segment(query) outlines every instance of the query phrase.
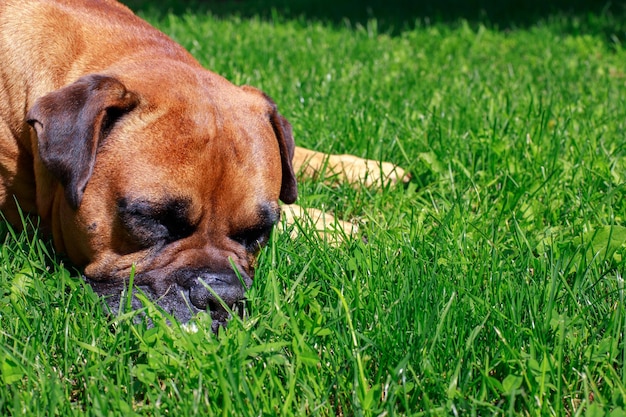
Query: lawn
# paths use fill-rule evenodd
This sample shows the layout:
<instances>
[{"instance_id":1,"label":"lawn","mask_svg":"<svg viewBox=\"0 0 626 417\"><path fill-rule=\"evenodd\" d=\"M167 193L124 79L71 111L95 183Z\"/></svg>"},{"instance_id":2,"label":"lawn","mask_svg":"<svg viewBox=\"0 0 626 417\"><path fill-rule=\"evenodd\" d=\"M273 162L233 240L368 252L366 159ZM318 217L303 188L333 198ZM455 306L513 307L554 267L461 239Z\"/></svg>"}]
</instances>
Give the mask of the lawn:
<instances>
[{"instance_id":1,"label":"lawn","mask_svg":"<svg viewBox=\"0 0 626 417\"><path fill-rule=\"evenodd\" d=\"M244 314L215 336L206 317L199 316L194 326L166 325L166 318L148 302L143 312L155 325L149 328L134 311L110 317L77 272L40 235L15 233L1 222L0 277L0 415L223 416L295 415L346 416L441 415L626 416L626 316L624 285L626 270L626 59L622 12L600 8L567 14L559 9L517 22L457 16L434 19L418 14L398 20L355 16L354 20L260 8L259 16L232 13L232 7L246 8L243 2L208 4L192 12L134 4L140 14L187 48L202 64L238 84L256 85L270 95L293 126L297 142L304 147L395 162L413 173L409 185L369 189L311 180L300 182L300 205L326 209L360 226L359 236L336 247L318 239L304 222L297 236L276 232L262 252L254 286L248 293Z\"/></svg>"}]
</instances>

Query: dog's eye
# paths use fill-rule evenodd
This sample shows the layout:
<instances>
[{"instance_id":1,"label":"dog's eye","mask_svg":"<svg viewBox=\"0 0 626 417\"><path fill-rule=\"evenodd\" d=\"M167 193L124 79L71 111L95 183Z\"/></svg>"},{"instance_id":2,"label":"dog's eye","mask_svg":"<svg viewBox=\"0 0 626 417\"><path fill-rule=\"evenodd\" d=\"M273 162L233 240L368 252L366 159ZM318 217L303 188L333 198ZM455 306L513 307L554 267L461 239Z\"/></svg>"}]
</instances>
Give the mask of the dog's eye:
<instances>
[{"instance_id":1,"label":"dog's eye","mask_svg":"<svg viewBox=\"0 0 626 417\"><path fill-rule=\"evenodd\" d=\"M272 230L274 226L280 219L280 209L277 204L268 203L259 206L256 217L258 223L251 227L238 231L230 236L232 240L233 240L244 246L248 252L256 252L268 242Z\"/></svg>"},{"instance_id":2,"label":"dog's eye","mask_svg":"<svg viewBox=\"0 0 626 417\"><path fill-rule=\"evenodd\" d=\"M268 241L274 224L261 225L239 232L233 235L231 238L245 247L248 252L255 252L264 246Z\"/></svg>"},{"instance_id":3,"label":"dog's eye","mask_svg":"<svg viewBox=\"0 0 626 417\"><path fill-rule=\"evenodd\" d=\"M121 222L129 233L141 246L148 247L160 242L169 243L186 237L192 234L195 226L188 220L188 202L184 200L173 200L162 203L154 203L141 200L128 201L124 198L118 201L118 210Z\"/></svg>"}]
</instances>

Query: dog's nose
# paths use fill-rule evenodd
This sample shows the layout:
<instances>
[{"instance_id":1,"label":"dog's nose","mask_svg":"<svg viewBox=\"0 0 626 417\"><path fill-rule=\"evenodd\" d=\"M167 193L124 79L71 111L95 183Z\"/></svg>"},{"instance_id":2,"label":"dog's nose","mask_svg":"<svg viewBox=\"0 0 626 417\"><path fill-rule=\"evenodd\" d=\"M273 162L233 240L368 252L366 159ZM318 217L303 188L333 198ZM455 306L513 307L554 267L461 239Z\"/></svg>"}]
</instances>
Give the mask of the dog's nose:
<instances>
[{"instance_id":1,"label":"dog's nose","mask_svg":"<svg viewBox=\"0 0 626 417\"><path fill-rule=\"evenodd\" d=\"M246 275L242 274L241 278L234 273L207 273L203 274L199 274L189 289L189 299L196 308L210 312L215 325L224 325L229 318L229 314L224 305L231 309L238 302L244 298L245 290L252 284L252 280Z\"/></svg>"}]
</instances>

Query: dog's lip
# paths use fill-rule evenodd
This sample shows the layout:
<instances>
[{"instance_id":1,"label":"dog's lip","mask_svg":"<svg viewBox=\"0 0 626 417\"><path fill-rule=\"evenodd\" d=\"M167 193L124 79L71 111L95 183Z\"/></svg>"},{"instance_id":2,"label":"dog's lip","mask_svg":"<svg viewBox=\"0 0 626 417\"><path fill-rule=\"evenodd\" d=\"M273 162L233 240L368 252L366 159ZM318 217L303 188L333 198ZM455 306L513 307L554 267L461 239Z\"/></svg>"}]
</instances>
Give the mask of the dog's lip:
<instances>
[{"instance_id":1,"label":"dog's lip","mask_svg":"<svg viewBox=\"0 0 626 417\"><path fill-rule=\"evenodd\" d=\"M210 314L212 321L212 331L217 332L220 327L226 327L232 312L242 311L236 307L245 299L245 292L252 284L252 279L246 274L240 274L241 278L233 273L228 274L198 273L180 275L170 284L165 291L157 292L154 287L144 274L136 274L133 292L137 289L149 296L151 300L182 323L189 321L198 314L205 313ZM119 310L122 293L128 290L128 281L95 280L83 274L83 279L91 286L96 293L105 298L111 311L115 313ZM142 305L139 300L133 296L132 301L132 309L140 309ZM215 293L219 298L215 297Z\"/></svg>"}]
</instances>

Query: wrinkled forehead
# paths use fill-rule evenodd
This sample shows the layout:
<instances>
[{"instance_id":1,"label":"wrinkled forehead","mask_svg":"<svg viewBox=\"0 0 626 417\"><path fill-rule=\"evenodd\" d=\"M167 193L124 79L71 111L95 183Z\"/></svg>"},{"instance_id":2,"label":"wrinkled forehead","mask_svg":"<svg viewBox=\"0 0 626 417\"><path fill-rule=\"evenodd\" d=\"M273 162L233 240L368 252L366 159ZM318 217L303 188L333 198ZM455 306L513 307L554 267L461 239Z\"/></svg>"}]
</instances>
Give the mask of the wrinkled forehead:
<instances>
[{"instance_id":1,"label":"wrinkled forehead","mask_svg":"<svg viewBox=\"0 0 626 417\"><path fill-rule=\"evenodd\" d=\"M190 71L184 66L176 74L176 78L172 79L172 73L168 71L154 71L150 73L151 78L147 84L143 79L138 85L136 79L131 80L130 91L136 85L141 99L141 109L142 117L147 121L153 120L164 121L168 126L176 123L177 118L182 129L197 129L198 134L203 134L207 128L211 130L221 129L226 124L237 124L243 127L253 125L257 119L268 122L272 109L272 105L265 95L256 89L236 86L221 76L208 71Z\"/></svg>"},{"instance_id":2,"label":"wrinkled forehead","mask_svg":"<svg viewBox=\"0 0 626 417\"><path fill-rule=\"evenodd\" d=\"M171 100L165 106L141 108L134 119L130 118L103 153L109 153L109 161L126 161L124 167L110 166L104 169L117 172L122 177L116 182L134 190L141 190L147 194L161 194L172 190L183 189L192 194L217 198L224 193L249 196L265 200L277 200L280 192L281 168L279 148L275 132L270 122L267 105L254 96L250 99L204 98L193 102L187 99Z\"/></svg>"},{"instance_id":3,"label":"wrinkled forehead","mask_svg":"<svg viewBox=\"0 0 626 417\"><path fill-rule=\"evenodd\" d=\"M223 144L240 147L254 147L259 145L265 148L268 141L275 141L275 137L270 121L271 105L264 96L235 86L225 81L218 80L201 84L187 84L166 93L159 92L155 94L154 88L142 95L143 100L139 110L140 119L144 122L140 129L152 130L154 138L159 138L161 133L178 136L170 144L174 146L183 144L195 147L209 145L219 146Z\"/></svg>"}]
</instances>

